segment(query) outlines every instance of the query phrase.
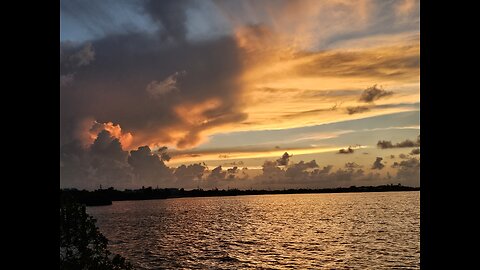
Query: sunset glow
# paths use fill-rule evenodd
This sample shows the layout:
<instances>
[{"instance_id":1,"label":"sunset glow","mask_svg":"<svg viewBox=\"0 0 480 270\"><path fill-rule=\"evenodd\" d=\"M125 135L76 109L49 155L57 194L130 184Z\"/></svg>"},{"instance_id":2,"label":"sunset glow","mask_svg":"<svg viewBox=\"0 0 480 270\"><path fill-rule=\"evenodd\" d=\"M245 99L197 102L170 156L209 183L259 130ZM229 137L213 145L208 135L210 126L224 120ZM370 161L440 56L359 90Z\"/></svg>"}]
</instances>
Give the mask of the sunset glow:
<instances>
[{"instance_id":1,"label":"sunset glow","mask_svg":"<svg viewBox=\"0 0 480 270\"><path fill-rule=\"evenodd\" d=\"M366 174L377 157L362 152L374 152L385 160L402 149L406 157L417 159L419 150L408 156L412 148L376 148L379 140L399 142L407 140L416 141L419 134L420 86L419 1L309 1L191 1L154 5L147 1L99 3L92 9L76 1L64 1L61 6L60 64L61 132L63 184L84 183L72 174L88 175L86 186L94 186L109 175L98 176L100 169L91 167L90 150L100 139L120 146L102 146L102 159L120 149L114 164L129 186L135 183L128 160L131 152L147 145L153 156L170 157L160 161L170 167L167 176L182 164L202 163L212 166L221 165L223 160L241 161L253 170L260 170L266 161L277 159L287 151L296 163L307 157L322 166L334 164L338 170L343 165L336 157L363 164ZM328 155L355 145L360 146L350 155ZM399 166L389 165L388 171L395 173ZM113 10L122 10L130 16L121 16ZM110 20L97 19L96 11ZM373 171L384 174L387 170L381 167ZM109 132L98 140L102 130Z\"/></svg>"}]
</instances>

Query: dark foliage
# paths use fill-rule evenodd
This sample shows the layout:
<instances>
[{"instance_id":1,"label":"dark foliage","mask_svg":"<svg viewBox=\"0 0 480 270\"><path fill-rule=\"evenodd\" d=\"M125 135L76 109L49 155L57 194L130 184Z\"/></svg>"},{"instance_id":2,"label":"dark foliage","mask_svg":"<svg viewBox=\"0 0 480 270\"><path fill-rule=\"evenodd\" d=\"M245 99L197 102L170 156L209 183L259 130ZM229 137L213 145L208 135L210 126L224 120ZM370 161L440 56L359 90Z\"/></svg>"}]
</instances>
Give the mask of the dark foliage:
<instances>
[{"instance_id":1,"label":"dark foliage","mask_svg":"<svg viewBox=\"0 0 480 270\"><path fill-rule=\"evenodd\" d=\"M79 269L117 270L124 269L134 269L122 256L112 254L107 248L108 240L99 231L95 224L95 219L86 213L85 206L74 201L68 194L61 193L60 218L60 269L70 269L74 270Z\"/></svg>"}]
</instances>

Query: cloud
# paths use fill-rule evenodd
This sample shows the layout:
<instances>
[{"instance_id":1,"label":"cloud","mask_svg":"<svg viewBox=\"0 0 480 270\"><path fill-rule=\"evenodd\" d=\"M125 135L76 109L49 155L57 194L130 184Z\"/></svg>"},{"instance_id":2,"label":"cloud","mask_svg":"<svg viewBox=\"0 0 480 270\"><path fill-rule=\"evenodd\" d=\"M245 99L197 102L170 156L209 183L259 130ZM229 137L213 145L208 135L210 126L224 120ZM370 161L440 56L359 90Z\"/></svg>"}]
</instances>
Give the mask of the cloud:
<instances>
[{"instance_id":1,"label":"cloud","mask_svg":"<svg viewBox=\"0 0 480 270\"><path fill-rule=\"evenodd\" d=\"M349 2L304 0L303 1L222 1L214 1L216 6L233 26L257 23L262 23L272 28L276 31L281 32L298 47L311 51L333 47L338 43L384 34L400 33L407 31L418 30L419 8L419 2L403 5L397 1L390 2L382 1L355 1ZM212 15L206 20L213 20Z\"/></svg>"},{"instance_id":2,"label":"cloud","mask_svg":"<svg viewBox=\"0 0 480 270\"><path fill-rule=\"evenodd\" d=\"M122 131L122 129L119 124L115 124L111 122L104 123L100 123L94 120L91 127L88 131L89 138L90 140L94 140L100 132L104 130L109 132L111 136L112 136L118 139L122 146L122 147L126 148L130 146L133 137L131 133L126 133ZM84 141L84 143L89 143L89 141Z\"/></svg>"},{"instance_id":3,"label":"cloud","mask_svg":"<svg viewBox=\"0 0 480 270\"><path fill-rule=\"evenodd\" d=\"M412 152L411 150L410 155L419 155L420 153L420 148L414 148L416 149L412 149Z\"/></svg>"},{"instance_id":4,"label":"cloud","mask_svg":"<svg viewBox=\"0 0 480 270\"><path fill-rule=\"evenodd\" d=\"M363 166L360 165L354 162L349 162L345 163L345 168L350 169L362 168Z\"/></svg>"},{"instance_id":5,"label":"cloud","mask_svg":"<svg viewBox=\"0 0 480 270\"><path fill-rule=\"evenodd\" d=\"M207 140L208 136L227 127L244 128L241 124L256 111L246 110L257 103L245 96L260 80L255 77L285 78L285 73L304 78L319 77L376 77L395 80L417 76L419 47L414 44L385 47L366 50L319 50L320 47L336 42L389 32L385 25L396 26L396 20L390 19L396 8L390 3L377 2L360 4L305 1L294 3L282 2L246 3L198 1L108 1L104 3L69 1L61 4L61 12L78 18L78 23L85 24L87 28L106 28L87 43L80 59L88 60L94 47L94 61L75 72L75 83L65 84L61 89L61 142L65 143L71 140L71 133L77 123L88 117L100 122L112 122L120 124L124 130L134 135L129 150L145 144L150 146L167 145L182 148L191 148ZM222 32L203 39L189 39L190 32L205 29ZM143 20L143 27L121 29L116 13L128 15L127 26ZM409 21L392 33L402 30L414 31L417 24ZM306 114L313 117L324 109L307 109ZM189 74L179 79L175 73L186 70ZM410 16L415 10L416 5L401 16ZM140 29L151 25L155 31L145 32ZM303 46L311 41L322 43L311 46ZM356 22L346 24L345 17ZM352 32L352 24L359 28ZM65 69L61 75L71 74ZM109 21L117 26L110 28ZM265 74L259 72L269 67ZM217 25L220 21L226 25ZM256 119L250 119L254 124Z\"/></svg>"},{"instance_id":6,"label":"cloud","mask_svg":"<svg viewBox=\"0 0 480 270\"><path fill-rule=\"evenodd\" d=\"M419 58L420 52L419 44L394 45L371 48L365 48L361 50L345 50L335 49L317 52L306 55L297 56L299 64L295 65L295 71L305 76L337 77L346 78L367 78L371 80L397 80L410 79L418 75L420 64ZM382 90L375 85L364 90L360 96L359 101L370 103L380 98L391 96L394 92Z\"/></svg>"},{"instance_id":7,"label":"cloud","mask_svg":"<svg viewBox=\"0 0 480 270\"><path fill-rule=\"evenodd\" d=\"M290 178L301 179L309 176L309 173L305 170L310 169L318 168L318 165L315 160L310 160L312 161L308 162L301 161L288 167L285 173L285 176Z\"/></svg>"},{"instance_id":8,"label":"cloud","mask_svg":"<svg viewBox=\"0 0 480 270\"><path fill-rule=\"evenodd\" d=\"M77 44L70 42L60 42L60 87L66 87L70 85L74 82L75 77L75 73L82 67L88 65L95 60L95 51L91 43L89 42L82 44Z\"/></svg>"},{"instance_id":9,"label":"cloud","mask_svg":"<svg viewBox=\"0 0 480 270\"><path fill-rule=\"evenodd\" d=\"M91 189L96 188L100 185L123 186L127 186L133 184L133 173L132 169L127 163L128 152L123 150L119 138L112 137L108 131L102 130L90 146L86 147L78 140L73 141L60 147L60 171L61 185L65 187L70 187L87 188Z\"/></svg>"},{"instance_id":10,"label":"cloud","mask_svg":"<svg viewBox=\"0 0 480 270\"><path fill-rule=\"evenodd\" d=\"M413 141L408 139L404 140L404 141L394 144L390 141L383 140L379 140L377 143L377 147L381 149L396 148L418 147L420 146L420 142L418 138L417 141Z\"/></svg>"},{"instance_id":11,"label":"cloud","mask_svg":"<svg viewBox=\"0 0 480 270\"><path fill-rule=\"evenodd\" d=\"M208 181L219 181L224 180L227 173L227 172L223 170L221 165L216 167L210 172L210 173L207 178Z\"/></svg>"},{"instance_id":12,"label":"cloud","mask_svg":"<svg viewBox=\"0 0 480 270\"><path fill-rule=\"evenodd\" d=\"M273 161L268 161L267 159L262 166L262 174L261 176L257 176L257 179L277 180L280 180L285 177L284 174L284 170L280 168L277 166L277 162Z\"/></svg>"},{"instance_id":13,"label":"cloud","mask_svg":"<svg viewBox=\"0 0 480 270\"><path fill-rule=\"evenodd\" d=\"M83 44L76 44L72 42L60 42L60 61L61 67L66 68L76 68L88 65L95 60L95 51L91 42L87 42Z\"/></svg>"},{"instance_id":14,"label":"cloud","mask_svg":"<svg viewBox=\"0 0 480 270\"><path fill-rule=\"evenodd\" d=\"M235 166L229 169L227 169L227 173L230 174L236 174L239 170L237 166Z\"/></svg>"},{"instance_id":15,"label":"cloud","mask_svg":"<svg viewBox=\"0 0 480 270\"><path fill-rule=\"evenodd\" d=\"M75 63L77 67L85 66L91 63L95 58L95 52L93 48L91 43L86 43L83 47L72 55L71 55L69 60L73 63Z\"/></svg>"},{"instance_id":16,"label":"cloud","mask_svg":"<svg viewBox=\"0 0 480 270\"><path fill-rule=\"evenodd\" d=\"M380 157L376 157L376 159L371 168L372 169L376 169L380 170L384 168L386 166L380 162L384 159Z\"/></svg>"},{"instance_id":17,"label":"cloud","mask_svg":"<svg viewBox=\"0 0 480 270\"><path fill-rule=\"evenodd\" d=\"M187 21L186 13L187 1L181 0L164 0L160 1L152 0L146 0L143 8L146 13L155 22L161 26L161 35L162 39L171 41L182 42L185 40L187 32L186 25L186 19Z\"/></svg>"},{"instance_id":18,"label":"cloud","mask_svg":"<svg viewBox=\"0 0 480 270\"><path fill-rule=\"evenodd\" d=\"M332 165L327 165L320 169L315 160L311 160L310 162L299 161L298 163L291 164L284 169L277 166L275 161L266 161L264 162L262 174L257 176L254 178L256 185L263 186L272 186L278 188L282 186L295 187L335 187L347 185L355 183L357 184L365 181L376 182L387 181L377 173L367 173L362 169L360 169L361 166L353 162L347 162L345 165L345 169L339 168L334 171Z\"/></svg>"},{"instance_id":19,"label":"cloud","mask_svg":"<svg viewBox=\"0 0 480 270\"><path fill-rule=\"evenodd\" d=\"M354 153L354 149L353 149L350 147L346 148L348 149L343 149L343 148L341 149L336 153L340 154L350 154Z\"/></svg>"},{"instance_id":20,"label":"cloud","mask_svg":"<svg viewBox=\"0 0 480 270\"><path fill-rule=\"evenodd\" d=\"M200 163L196 164L185 165L181 165L175 169L174 174L176 181L176 186L186 188L195 188L199 185L199 181L201 181L207 168Z\"/></svg>"},{"instance_id":21,"label":"cloud","mask_svg":"<svg viewBox=\"0 0 480 270\"><path fill-rule=\"evenodd\" d=\"M74 80L74 73L69 73L71 74L60 75L60 86L67 86L73 82Z\"/></svg>"},{"instance_id":22,"label":"cloud","mask_svg":"<svg viewBox=\"0 0 480 270\"><path fill-rule=\"evenodd\" d=\"M128 164L130 164L133 169L136 178L136 182L144 182L145 184L158 182L159 183L167 181L172 180L172 170L165 165L164 162L160 156L152 152L148 146L142 146L135 150L130 151L130 155L128 158Z\"/></svg>"},{"instance_id":23,"label":"cloud","mask_svg":"<svg viewBox=\"0 0 480 270\"><path fill-rule=\"evenodd\" d=\"M367 106L350 106L346 108L347 113L350 115L370 111L370 108Z\"/></svg>"},{"instance_id":24,"label":"cloud","mask_svg":"<svg viewBox=\"0 0 480 270\"><path fill-rule=\"evenodd\" d=\"M288 165L289 161L289 158L293 156L294 155L289 155L286 151L282 156L282 157L276 160L276 164L282 166L282 165L284 166Z\"/></svg>"},{"instance_id":25,"label":"cloud","mask_svg":"<svg viewBox=\"0 0 480 270\"><path fill-rule=\"evenodd\" d=\"M244 162L242 161L236 161L232 162L222 164L225 166L243 166L244 164Z\"/></svg>"},{"instance_id":26,"label":"cloud","mask_svg":"<svg viewBox=\"0 0 480 270\"><path fill-rule=\"evenodd\" d=\"M155 80L151 82L147 85L146 90L151 96L156 98L169 93L173 91L179 90L178 86L177 85L177 80L178 80L180 76L184 76L186 74L185 70L180 72L176 72L159 82Z\"/></svg>"},{"instance_id":27,"label":"cloud","mask_svg":"<svg viewBox=\"0 0 480 270\"><path fill-rule=\"evenodd\" d=\"M75 72L75 83L60 89L60 109L61 145L73 139L76 126L86 118L92 118L99 122L114 122L119 124L128 132L134 135L130 148L146 145L152 146L166 144L175 145L179 148L191 147L201 143L210 130L236 123L245 120L248 114L244 113L243 87L239 80L243 67L241 56L242 52L234 38L227 37L196 43L185 43L172 47L162 44L158 37L139 34L125 34L105 37L91 42L95 52L95 62L83 67ZM171 91L179 86L179 76L184 73L177 70L188 71L188 76L181 76L181 91ZM166 78L158 83L155 78ZM69 73L66 69L61 72Z\"/></svg>"},{"instance_id":28,"label":"cloud","mask_svg":"<svg viewBox=\"0 0 480 270\"><path fill-rule=\"evenodd\" d=\"M361 101L365 102L370 103L383 97L385 97L393 95L393 92L384 90L380 88L377 88L377 85L374 85L374 86L367 88L361 95L359 99Z\"/></svg>"},{"instance_id":29,"label":"cloud","mask_svg":"<svg viewBox=\"0 0 480 270\"><path fill-rule=\"evenodd\" d=\"M409 185L417 185L419 184L420 176L420 162L417 158L413 157L406 160L404 160L400 162L396 162L391 166L394 168L398 168L397 175L396 173L395 179L399 181L401 181L408 184Z\"/></svg>"}]
</instances>

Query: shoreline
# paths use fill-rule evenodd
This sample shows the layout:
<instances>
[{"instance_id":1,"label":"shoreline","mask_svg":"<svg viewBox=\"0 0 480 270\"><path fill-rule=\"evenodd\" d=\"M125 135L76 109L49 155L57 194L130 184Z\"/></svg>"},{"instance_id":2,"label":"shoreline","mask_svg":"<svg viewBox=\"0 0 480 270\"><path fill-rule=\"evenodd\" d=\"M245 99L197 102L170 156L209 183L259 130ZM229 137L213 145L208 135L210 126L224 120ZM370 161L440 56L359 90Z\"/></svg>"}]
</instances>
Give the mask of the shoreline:
<instances>
[{"instance_id":1,"label":"shoreline","mask_svg":"<svg viewBox=\"0 0 480 270\"><path fill-rule=\"evenodd\" d=\"M150 187L141 189L131 190L127 189L123 191L116 190L112 187L107 189L100 189L92 191L72 189L60 189L60 194L61 198L65 196L71 197L87 206L103 206L110 205L115 201L127 201L150 200L182 198L207 197L228 197L235 196L258 195L301 194L322 194L345 193L358 193L408 191L420 191L420 187L413 187L398 185L391 185L369 186L355 186L340 188L306 189L263 190L240 190L236 189L222 190L217 189L205 190L201 189L187 190L175 188L154 189Z\"/></svg>"}]
</instances>

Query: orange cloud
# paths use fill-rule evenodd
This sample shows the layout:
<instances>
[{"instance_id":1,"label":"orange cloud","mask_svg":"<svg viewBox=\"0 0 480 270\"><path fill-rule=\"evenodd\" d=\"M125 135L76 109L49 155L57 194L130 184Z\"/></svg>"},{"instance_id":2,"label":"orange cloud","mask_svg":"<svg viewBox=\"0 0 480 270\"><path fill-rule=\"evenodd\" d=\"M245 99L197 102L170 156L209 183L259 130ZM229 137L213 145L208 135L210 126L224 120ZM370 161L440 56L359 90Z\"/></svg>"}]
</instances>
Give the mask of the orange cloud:
<instances>
[{"instance_id":1,"label":"orange cloud","mask_svg":"<svg viewBox=\"0 0 480 270\"><path fill-rule=\"evenodd\" d=\"M119 124L116 125L111 122L104 123L100 123L96 121L91 122L87 119L86 123L91 123L90 127L87 132L86 136L83 137L87 140L83 142L88 145L92 144L95 140L100 132L104 130L108 131L112 137L119 139L123 149L128 149L131 144L133 140L133 135L129 132L123 132Z\"/></svg>"}]
</instances>

